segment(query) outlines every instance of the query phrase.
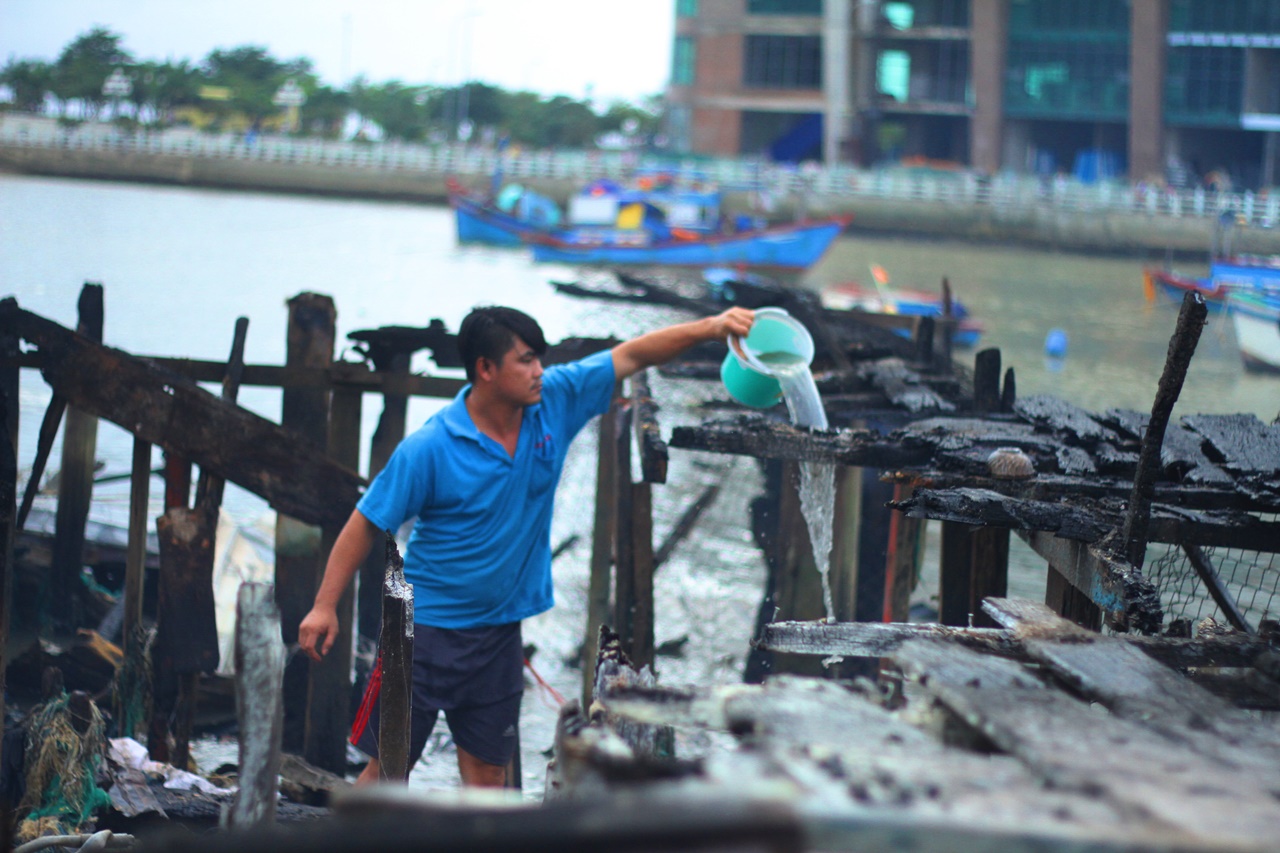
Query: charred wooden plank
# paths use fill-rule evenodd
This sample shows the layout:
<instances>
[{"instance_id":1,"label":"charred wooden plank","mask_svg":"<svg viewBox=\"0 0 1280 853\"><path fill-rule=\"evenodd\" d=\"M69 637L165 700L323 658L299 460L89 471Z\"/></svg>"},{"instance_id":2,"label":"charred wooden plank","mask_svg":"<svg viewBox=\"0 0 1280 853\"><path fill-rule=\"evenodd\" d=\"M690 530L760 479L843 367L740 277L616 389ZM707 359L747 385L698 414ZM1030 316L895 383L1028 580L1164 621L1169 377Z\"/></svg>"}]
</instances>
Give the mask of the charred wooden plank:
<instances>
[{"instance_id":1,"label":"charred wooden plank","mask_svg":"<svg viewBox=\"0 0 1280 853\"><path fill-rule=\"evenodd\" d=\"M753 644L775 651L827 657L833 655L875 657L888 657L903 644L918 639L937 639L985 653L1025 660L1019 637L1007 629L954 627L927 623L865 623L779 622L766 624ZM1260 655L1271 650L1269 642L1254 636L1235 634L1194 638L1177 638L1126 634L1116 636L1164 665L1178 669L1194 667L1252 667Z\"/></svg>"},{"instance_id":2,"label":"charred wooden plank","mask_svg":"<svg viewBox=\"0 0 1280 853\"><path fill-rule=\"evenodd\" d=\"M1087 792L1118 805L1122 811L1134 810L1203 843L1237 843L1256 846L1273 837L1280 806L1262 781L1234 771L1136 722L1095 712L1087 705L1043 684L1019 664L935 642L915 641L895 653L892 658L963 721L981 732L1002 750L1017 757L1048 784L1060 790Z\"/></svg>"},{"instance_id":3,"label":"charred wooden plank","mask_svg":"<svg viewBox=\"0 0 1280 853\"><path fill-rule=\"evenodd\" d=\"M988 348L979 351L975 356L974 377L974 408L980 412L1000 411L1000 388L1001 354L999 348Z\"/></svg>"},{"instance_id":4,"label":"charred wooden plank","mask_svg":"<svg viewBox=\"0 0 1280 853\"><path fill-rule=\"evenodd\" d=\"M1165 737L1238 772L1262 779L1272 789L1280 784L1280 733L1193 684L1117 637L1110 637L1086 630L1059 617L1043 605L1024 600L988 599L983 606L1001 626L1012 629L1032 659L1051 667L1056 676L1087 697L1104 703L1114 714L1149 727Z\"/></svg>"},{"instance_id":5,"label":"charred wooden plank","mask_svg":"<svg viewBox=\"0 0 1280 853\"><path fill-rule=\"evenodd\" d=\"M1025 530L1053 532L1062 537L1096 543L1112 526L1111 519L1082 507L1019 499L985 489L958 488L948 490L918 489L906 500L891 502L890 506L914 518L924 518L973 525L988 525Z\"/></svg>"},{"instance_id":6,"label":"charred wooden plank","mask_svg":"<svg viewBox=\"0 0 1280 853\"><path fill-rule=\"evenodd\" d=\"M1219 415L1200 415L1184 417L1184 423L1207 442L1229 470L1242 474L1273 478L1280 473L1280 424L1267 425L1251 414Z\"/></svg>"},{"instance_id":7,"label":"charred wooden plank","mask_svg":"<svg viewBox=\"0 0 1280 853\"><path fill-rule=\"evenodd\" d=\"M954 411L957 407L933 391L916 372L909 369L900 359L884 359L859 367L859 373L862 378L883 392L890 401L912 413Z\"/></svg>"},{"instance_id":8,"label":"charred wooden plank","mask_svg":"<svg viewBox=\"0 0 1280 853\"><path fill-rule=\"evenodd\" d=\"M651 393L646 370L641 370L631 376L632 396L632 404L635 410L635 424L636 438L640 453L640 462L643 480L648 483L666 483L668 459L667 444L663 441L657 419L658 406Z\"/></svg>"},{"instance_id":9,"label":"charred wooden plank","mask_svg":"<svg viewBox=\"0 0 1280 853\"><path fill-rule=\"evenodd\" d=\"M16 518L15 529L20 532L24 527L35 497L39 490L45 467L66 408L66 400L55 393L51 398L42 420L38 436L36 453L30 471L20 507Z\"/></svg>"},{"instance_id":10,"label":"charred wooden plank","mask_svg":"<svg viewBox=\"0 0 1280 853\"><path fill-rule=\"evenodd\" d=\"M18 308L15 300L6 300L0 304L0 326L39 346L45 358L42 373L55 391L75 405L114 422L150 442L183 455L261 497L279 511L313 523L344 520L357 500L361 478L350 470L303 446L293 433L246 410L226 404L191 381L116 349L105 347L40 316Z\"/></svg>"},{"instance_id":11,"label":"charred wooden plank","mask_svg":"<svg viewBox=\"0 0 1280 853\"><path fill-rule=\"evenodd\" d=\"M1142 633L1153 634L1158 632L1163 620L1159 596L1153 585L1137 570L1108 552L1085 542L1068 540L1042 531L1034 531L1022 537L1043 557L1075 587L1116 620L1124 620L1126 628Z\"/></svg>"},{"instance_id":12,"label":"charred wooden plank","mask_svg":"<svg viewBox=\"0 0 1280 853\"><path fill-rule=\"evenodd\" d=\"M1191 483L1233 483L1233 478L1214 463L1204 452L1205 441L1197 434L1183 425L1170 424L1166 430L1161 449L1161 463L1166 476L1181 481ZM1099 419L1127 437L1135 444L1139 444L1146 431L1150 415L1130 410L1110 409Z\"/></svg>"},{"instance_id":13,"label":"charred wooden plank","mask_svg":"<svg viewBox=\"0 0 1280 853\"><path fill-rule=\"evenodd\" d=\"M581 707L590 707L594 683L598 640L607 615L610 593L611 570L617 518L618 476L617 454L613 451L619 413L617 400L620 383L614 389L614 401L600 419L597 429L596 491L594 508L592 542L588 583L586 623L581 662L583 674L583 691Z\"/></svg>"},{"instance_id":14,"label":"charred wooden plank","mask_svg":"<svg viewBox=\"0 0 1280 853\"><path fill-rule=\"evenodd\" d=\"M824 622L779 622L766 624L753 645L777 652L829 656L884 657L901 647L903 643L916 639L931 638L954 642L980 651L1016 658L1024 655L1009 631L993 628L970 628L936 624L851 622L828 623Z\"/></svg>"},{"instance_id":15,"label":"charred wooden plank","mask_svg":"<svg viewBox=\"0 0 1280 853\"><path fill-rule=\"evenodd\" d=\"M1056 460L1060 471L1064 474L1071 476L1085 476L1097 473L1097 468L1091 456L1081 448L1072 446L1063 446L1057 449Z\"/></svg>"},{"instance_id":16,"label":"charred wooden plank","mask_svg":"<svg viewBox=\"0 0 1280 853\"><path fill-rule=\"evenodd\" d=\"M283 729L283 698L281 689L285 663L285 649L281 637L280 614L271 584L243 583L237 593L235 639L236 693L239 751L238 790L227 814L227 825L240 829L264 828L274 823L281 756L281 741Z\"/></svg>"},{"instance_id":17,"label":"charred wooden plank","mask_svg":"<svg viewBox=\"0 0 1280 853\"><path fill-rule=\"evenodd\" d=\"M1111 438L1111 433L1095 420L1089 412L1057 398L1045 395L1035 395L1019 399L1013 408L1016 413L1035 425L1069 437L1073 444L1091 446L1101 441Z\"/></svg>"},{"instance_id":18,"label":"charred wooden plank","mask_svg":"<svg viewBox=\"0 0 1280 853\"><path fill-rule=\"evenodd\" d=\"M677 427L673 429L670 447L754 456L760 458L808 461L825 461L875 467L904 467L927 462L931 455L928 448L912 446L885 438L872 430L811 430L749 416L735 421L708 422L698 427Z\"/></svg>"}]
</instances>

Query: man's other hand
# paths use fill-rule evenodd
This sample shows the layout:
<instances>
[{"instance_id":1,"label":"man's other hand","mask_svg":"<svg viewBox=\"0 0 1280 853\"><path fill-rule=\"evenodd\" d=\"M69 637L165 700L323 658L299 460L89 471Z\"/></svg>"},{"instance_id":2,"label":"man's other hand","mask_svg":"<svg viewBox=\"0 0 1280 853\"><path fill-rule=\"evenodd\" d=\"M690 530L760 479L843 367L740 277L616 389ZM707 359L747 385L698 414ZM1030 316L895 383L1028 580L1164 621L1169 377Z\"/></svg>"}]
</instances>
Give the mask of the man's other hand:
<instances>
[{"instance_id":1,"label":"man's other hand","mask_svg":"<svg viewBox=\"0 0 1280 853\"><path fill-rule=\"evenodd\" d=\"M318 662L329 652L337 638L339 625L336 610L314 607L299 624L299 645L312 660Z\"/></svg>"}]
</instances>

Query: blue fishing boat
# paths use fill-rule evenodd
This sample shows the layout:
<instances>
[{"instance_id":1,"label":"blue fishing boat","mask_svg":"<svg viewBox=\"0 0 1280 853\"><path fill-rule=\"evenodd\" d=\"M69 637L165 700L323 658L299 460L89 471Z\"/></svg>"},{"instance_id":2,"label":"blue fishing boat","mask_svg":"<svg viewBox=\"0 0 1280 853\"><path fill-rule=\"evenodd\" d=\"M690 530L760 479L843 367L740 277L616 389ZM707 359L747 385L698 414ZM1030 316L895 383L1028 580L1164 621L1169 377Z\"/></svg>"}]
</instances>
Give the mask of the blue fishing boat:
<instances>
[{"instance_id":1,"label":"blue fishing boat","mask_svg":"<svg viewBox=\"0 0 1280 853\"><path fill-rule=\"evenodd\" d=\"M449 202L455 213L458 243L475 243L498 246L519 247L524 245L523 235L550 233L561 225L562 219L559 209L553 200L518 185L507 185L491 202L469 194L452 181L449 186Z\"/></svg>"},{"instance_id":2,"label":"blue fishing boat","mask_svg":"<svg viewBox=\"0 0 1280 853\"><path fill-rule=\"evenodd\" d=\"M1229 294L1224 307L1230 316L1244 367L1251 371L1280 373L1280 294L1271 296L1239 291Z\"/></svg>"},{"instance_id":3,"label":"blue fishing boat","mask_svg":"<svg viewBox=\"0 0 1280 853\"><path fill-rule=\"evenodd\" d=\"M1223 310L1229 297L1235 294L1250 294L1276 297L1280 295L1280 256L1239 255L1213 261L1210 265L1210 274L1206 277L1189 276L1165 269L1148 269L1144 271L1144 291L1148 301L1155 301L1160 294L1179 304L1187 292L1195 292L1203 297L1210 312L1219 312Z\"/></svg>"},{"instance_id":4,"label":"blue fishing boat","mask_svg":"<svg viewBox=\"0 0 1280 853\"><path fill-rule=\"evenodd\" d=\"M719 265L796 270L805 269L818 261L848 224L849 217L834 218L728 233L704 234L661 233L655 228L570 229L561 233L525 235L525 239L533 246L534 260L543 262L620 265L635 264L706 267Z\"/></svg>"}]
</instances>

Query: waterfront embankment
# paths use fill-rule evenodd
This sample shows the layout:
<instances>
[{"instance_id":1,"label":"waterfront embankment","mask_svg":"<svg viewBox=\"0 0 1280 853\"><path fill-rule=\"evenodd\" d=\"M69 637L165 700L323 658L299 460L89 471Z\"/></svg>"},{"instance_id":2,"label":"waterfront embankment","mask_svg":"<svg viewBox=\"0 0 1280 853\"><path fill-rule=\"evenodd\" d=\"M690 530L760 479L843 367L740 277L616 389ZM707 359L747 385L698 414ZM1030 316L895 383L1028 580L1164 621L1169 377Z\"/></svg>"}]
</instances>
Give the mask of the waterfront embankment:
<instances>
[{"instance_id":1,"label":"waterfront embankment","mask_svg":"<svg viewBox=\"0 0 1280 853\"><path fill-rule=\"evenodd\" d=\"M728 214L762 212L777 220L824 215L851 215L855 232L1026 246L1087 253L1204 258L1212 243L1221 219L1239 222L1234 250L1280 254L1280 198L1250 193L1210 193L1201 188L1178 191L1140 186L1083 184L1066 179L1038 180L1008 174L989 178L967 172L800 167L751 161L691 160L673 164L678 172L722 187ZM250 141L241 136L203 134L186 129L126 134L109 125L60 126L51 121L8 116L0 122L0 169L17 173L218 188L444 204L450 178L472 187L486 186L496 172L562 201L586 183L597 178L625 179L641 167L673 168L672 160L627 152L521 152L462 146L340 142L266 137Z\"/></svg>"}]
</instances>

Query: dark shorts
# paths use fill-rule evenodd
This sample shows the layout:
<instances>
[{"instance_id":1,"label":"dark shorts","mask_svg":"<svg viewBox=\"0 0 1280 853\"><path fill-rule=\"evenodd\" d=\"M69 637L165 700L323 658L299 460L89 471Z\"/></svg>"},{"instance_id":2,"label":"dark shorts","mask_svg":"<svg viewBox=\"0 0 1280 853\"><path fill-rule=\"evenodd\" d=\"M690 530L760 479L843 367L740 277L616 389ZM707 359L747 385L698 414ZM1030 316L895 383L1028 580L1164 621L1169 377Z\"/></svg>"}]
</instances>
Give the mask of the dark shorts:
<instances>
[{"instance_id":1,"label":"dark shorts","mask_svg":"<svg viewBox=\"0 0 1280 853\"><path fill-rule=\"evenodd\" d=\"M485 763L504 766L512 759L518 742L517 732L523 688L523 649L519 622L499 626L453 630L415 624L412 688L412 710L409 761L411 767L419 758L442 710L456 745ZM378 756L379 706L375 698L363 731L352 731L351 743L373 758Z\"/></svg>"}]
</instances>

